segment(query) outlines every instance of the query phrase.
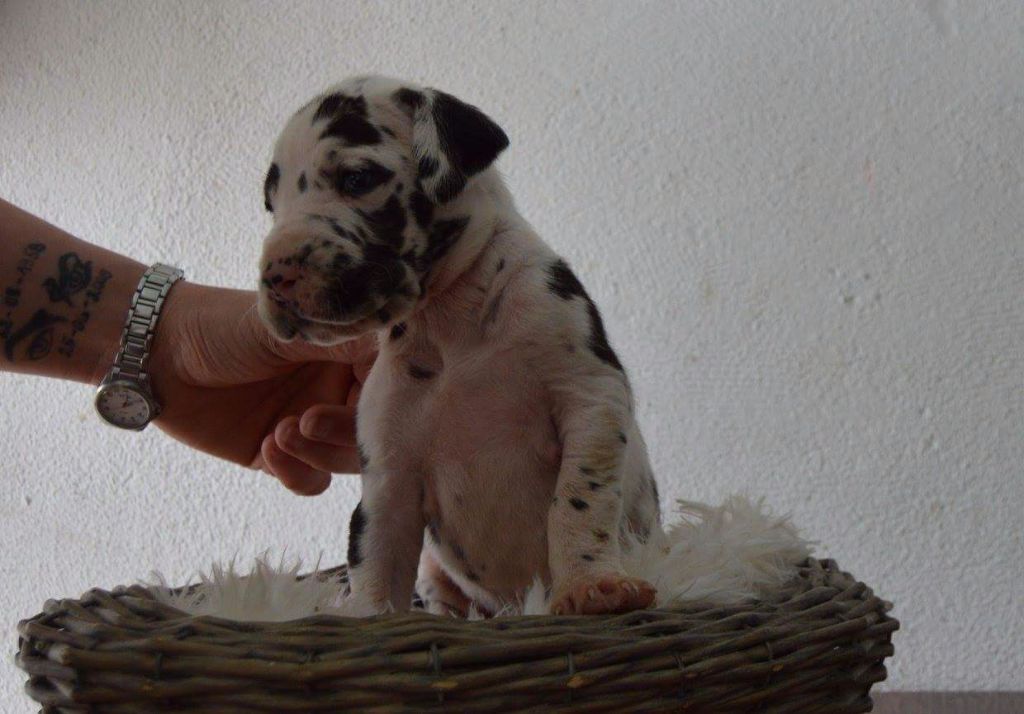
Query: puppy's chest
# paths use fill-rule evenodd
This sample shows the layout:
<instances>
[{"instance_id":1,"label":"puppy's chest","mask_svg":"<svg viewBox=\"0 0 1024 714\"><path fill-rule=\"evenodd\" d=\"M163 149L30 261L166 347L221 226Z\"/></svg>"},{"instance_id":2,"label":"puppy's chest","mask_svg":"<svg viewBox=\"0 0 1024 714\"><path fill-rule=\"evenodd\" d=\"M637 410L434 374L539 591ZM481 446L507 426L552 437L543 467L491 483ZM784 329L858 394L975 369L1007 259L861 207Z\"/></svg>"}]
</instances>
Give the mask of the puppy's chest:
<instances>
[{"instance_id":1,"label":"puppy's chest","mask_svg":"<svg viewBox=\"0 0 1024 714\"><path fill-rule=\"evenodd\" d=\"M389 406L386 432L393 436L400 435L406 445L414 445L426 471L494 468L494 461L524 466L523 460L542 465L556 464L557 441L546 391L524 355L514 347L475 342L447 344L410 331L402 336L403 344L390 344L380 353L388 367L388 378L382 395Z\"/></svg>"}]
</instances>

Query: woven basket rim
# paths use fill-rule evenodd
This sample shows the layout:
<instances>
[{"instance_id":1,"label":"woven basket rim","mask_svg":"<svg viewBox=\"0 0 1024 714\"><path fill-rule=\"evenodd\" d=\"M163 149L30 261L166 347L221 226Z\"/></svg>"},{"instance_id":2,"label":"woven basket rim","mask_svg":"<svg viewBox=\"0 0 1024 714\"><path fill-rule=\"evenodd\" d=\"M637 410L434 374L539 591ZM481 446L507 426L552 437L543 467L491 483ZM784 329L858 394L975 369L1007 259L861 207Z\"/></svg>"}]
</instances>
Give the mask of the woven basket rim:
<instances>
[{"instance_id":1,"label":"woven basket rim","mask_svg":"<svg viewBox=\"0 0 1024 714\"><path fill-rule=\"evenodd\" d=\"M144 585L89 590L79 599L49 600L41 613L20 622L18 664L29 676L25 691L48 711L167 711L185 707L195 711L423 711L451 706L460 711L516 711L538 706L543 711L678 711L682 697L693 712L858 712L871 710L870 687L886 677L884 660L893 653L891 637L900 624L886 613L893 607L831 560L807 559L792 584L762 599L725 606L690 601L672 607L601 616L513 615L475 622L412 611L360 618L323 614L281 622L244 622L208 615L193 615L159 602Z\"/></svg>"}]
</instances>

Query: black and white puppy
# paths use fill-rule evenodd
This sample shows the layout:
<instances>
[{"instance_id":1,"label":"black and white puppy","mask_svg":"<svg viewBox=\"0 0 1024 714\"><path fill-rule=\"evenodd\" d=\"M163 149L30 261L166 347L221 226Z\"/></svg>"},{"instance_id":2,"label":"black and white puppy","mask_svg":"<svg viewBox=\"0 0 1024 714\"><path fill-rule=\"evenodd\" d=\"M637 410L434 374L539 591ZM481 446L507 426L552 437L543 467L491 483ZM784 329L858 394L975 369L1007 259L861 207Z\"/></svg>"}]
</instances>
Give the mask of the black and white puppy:
<instances>
[{"instance_id":1,"label":"black and white puppy","mask_svg":"<svg viewBox=\"0 0 1024 714\"><path fill-rule=\"evenodd\" d=\"M261 258L260 314L278 337L330 344L379 331L379 356L363 387L357 422L362 464L362 500L351 516L348 561L354 600L367 612L409 608L415 586L432 612L465 614L471 604L485 613L521 599L537 576L551 589L554 613L617 613L651 605L656 592L650 584L624 574L619 553L634 538L661 537L658 498L643 439L636 424L628 379L608 339L598 310L569 266L542 241L520 215L493 162L508 145L507 134L481 111L445 93L382 77L363 76L338 84L294 114L279 138L265 185L265 203L275 219Z\"/></svg>"}]
</instances>

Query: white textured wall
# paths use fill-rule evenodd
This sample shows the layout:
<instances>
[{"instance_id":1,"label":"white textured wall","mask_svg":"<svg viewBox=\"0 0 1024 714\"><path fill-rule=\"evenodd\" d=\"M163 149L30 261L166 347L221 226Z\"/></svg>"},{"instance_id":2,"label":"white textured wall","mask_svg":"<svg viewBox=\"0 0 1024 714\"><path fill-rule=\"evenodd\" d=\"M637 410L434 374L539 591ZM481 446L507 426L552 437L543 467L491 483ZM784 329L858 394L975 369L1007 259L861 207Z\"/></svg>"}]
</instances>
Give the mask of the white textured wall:
<instances>
[{"instance_id":1,"label":"white textured wall","mask_svg":"<svg viewBox=\"0 0 1024 714\"><path fill-rule=\"evenodd\" d=\"M896 602L902 625L888 686L903 688L1024 688L1024 601L1020 588L1024 499L1024 180L1024 5L1018 2L722 2L454 3L32 2L0 1L0 194L89 239L140 258L180 263L193 280L249 287L263 230L260 185L272 141L285 117L321 87L353 72L370 70L414 78L460 95L491 112L513 138L503 166L527 216L575 265L603 308L614 343L630 369L663 495L714 501L737 490L766 495L845 565ZM14 622L38 610L46 598L131 581L158 567L177 581L211 560L278 547L309 558L342 559L347 514L357 494L356 479L342 480L317 500L295 498L267 478L190 452L156 431L126 436L98 425L85 387L2 375L0 597L4 651L14 651ZM20 674L7 662L0 668L0 701L21 712Z\"/></svg>"}]
</instances>

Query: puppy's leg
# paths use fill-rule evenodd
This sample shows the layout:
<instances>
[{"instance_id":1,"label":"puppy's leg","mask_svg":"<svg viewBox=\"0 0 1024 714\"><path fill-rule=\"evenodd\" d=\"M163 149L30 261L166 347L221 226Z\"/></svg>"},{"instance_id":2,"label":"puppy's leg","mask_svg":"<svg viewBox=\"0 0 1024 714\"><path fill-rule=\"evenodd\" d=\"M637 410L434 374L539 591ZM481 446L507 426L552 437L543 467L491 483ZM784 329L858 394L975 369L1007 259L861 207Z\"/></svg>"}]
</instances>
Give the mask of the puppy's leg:
<instances>
[{"instance_id":1,"label":"puppy's leg","mask_svg":"<svg viewBox=\"0 0 1024 714\"><path fill-rule=\"evenodd\" d=\"M353 513L350 524L348 560L351 594L357 609L369 612L404 611L410 609L425 525L422 510L420 485L400 476L377 473L372 470L364 470L362 500Z\"/></svg>"},{"instance_id":2,"label":"puppy's leg","mask_svg":"<svg viewBox=\"0 0 1024 714\"><path fill-rule=\"evenodd\" d=\"M581 397L562 417L563 459L548 520L549 557L553 578L552 612L556 614L592 614L625 612L651 606L656 590L644 580L625 576L620 560L619 529L623 514L622 488L624 455L628 440L629 417L611 404L600 404L600 398L592 393Z\"/></svg>"},{"instance_id":3,"label":"puppy's leg","mask_svg":"<svg viewBox=\"0 0 1024 714\"><path fill-rule=\"evenodd\" d=\"M429 551L425 549L420 564L419 576L417 582L417 589L424 601L425 609L432 614L452 616L463 618L467 617L472 604L471 600L446 573L436 559Z\"/></svg>"},{"instance_id":4,"label":"puppy's leg","mask_svg":"<svg viewBox=\"0 0 1024 714\"><path fill-rule=\"evenodd\" d=\"M557 343L540 352L539 372L546 376L553 404L553 415L562 445L562 460L548 520L549 558L554 590L553 613L589 613L624 612L653 604L655 589L643 580L626 577L621 564L619 531L623 520L624 494L634 491L638 459L646 461L633 414L631 390L622 365L609 344L598 309L565 262L558 259L548 267L545 317L566 342L563 351Z\"/></svg>"}]
</instances>

